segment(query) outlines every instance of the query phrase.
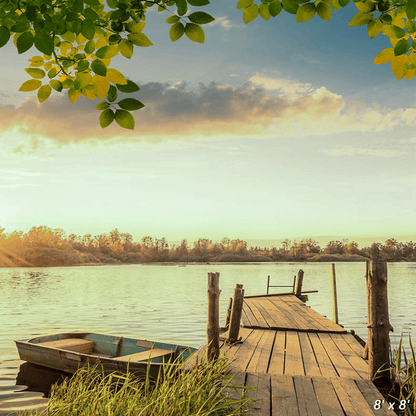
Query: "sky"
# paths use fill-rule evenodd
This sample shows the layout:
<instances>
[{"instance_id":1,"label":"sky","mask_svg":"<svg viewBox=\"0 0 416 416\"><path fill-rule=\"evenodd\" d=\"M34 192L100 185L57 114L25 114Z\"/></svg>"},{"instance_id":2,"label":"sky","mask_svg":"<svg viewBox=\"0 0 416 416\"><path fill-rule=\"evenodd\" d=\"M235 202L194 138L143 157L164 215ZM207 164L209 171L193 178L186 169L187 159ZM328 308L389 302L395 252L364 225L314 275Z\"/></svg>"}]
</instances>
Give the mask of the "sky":
<instances>
[{"instance_id":1,"label":"sky","mask_svg":"<svg viewBox=\"0 0 416 416\"><path fill-rule=\"evenodd\" d=\"M115 228L132 234L135 242L148 235L170 241L231 238L257 241L330 236L354 239L374 237L377 241L393 237L405 242L416 238L416 90L415 79L397 81L388 64L374 65L373 60L380 51L392 45L384 34L370 40L366 27L351 27L347 25L357 11L353 3L333 14L328 23L316 16L308 22L296 23L295 16L284 12L266 22L260 17L246 25L235 0L225 0L200 8L190 7L188 14L201 9L217 19L204 27L206 39L204 44L192 42L185 36L173 44L169 38L169 25L164 22L170 13L147 12L145 33L154 45L150 47L135 47L133 57L129 60L121 56L112 59L111 65L140 86L140 91L132 94L119 94L119 98L133 97L143 101L145 108L134 112L136 126L134 131L123 129L115 123L103 130L99 124L98 97L95 102L83 97L72 105L65 93L54 92L48 100L39 105L35 92L17 92L21 84L31 77L23 70L29 66L28 58L41 54L34 47L20 56L11 41L0 50L0 225L9 232L43 225L79 235L107 233Z\"/></svg>"}]
</instances>

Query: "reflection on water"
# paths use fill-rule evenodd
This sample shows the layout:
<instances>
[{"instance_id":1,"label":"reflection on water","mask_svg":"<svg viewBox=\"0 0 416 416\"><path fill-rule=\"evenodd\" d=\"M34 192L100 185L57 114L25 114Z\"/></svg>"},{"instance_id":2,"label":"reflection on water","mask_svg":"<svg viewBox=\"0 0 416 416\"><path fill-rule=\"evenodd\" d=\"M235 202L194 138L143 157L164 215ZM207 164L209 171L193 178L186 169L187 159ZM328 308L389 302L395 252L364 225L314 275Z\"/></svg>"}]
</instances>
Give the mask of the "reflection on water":
<instances>
[{"instance_id":1,"label":"reflection on water","mask_svg":"<svg viewBox=\"0 0 416 416\"><path fill-rule=\"evenodd\" d=\"M190 265L186 267L142 265L52 268L0 268L0 416L24 406L29 407L44 406L47 400L44 396L45 390L29 390L35 386L45 386L49 376L33 375L31 383L22 370L14 340L71 331L81 331L169 342L197 347L205 343L207 306L207 272L220 272L220 323L224 322L228 301L237 283L244 285L246 295L266 293L267 275L271 276L271 285L291 285L300 267L305 271L304 290L319 290L316 294L310 294L308 304L318 312L332 319L332 307L329 263L265 263L259 264ZM390 319L395 332L390 334L393 346L403 332L416 340L416 317L414 312L416 305L416 263L388 263L389 281L388 285ZM365 276L365 263L336 263L339 321L348 329L354 329L363 339L367 338L366 317L367 309Z\"/></svg>"}]
</instances>

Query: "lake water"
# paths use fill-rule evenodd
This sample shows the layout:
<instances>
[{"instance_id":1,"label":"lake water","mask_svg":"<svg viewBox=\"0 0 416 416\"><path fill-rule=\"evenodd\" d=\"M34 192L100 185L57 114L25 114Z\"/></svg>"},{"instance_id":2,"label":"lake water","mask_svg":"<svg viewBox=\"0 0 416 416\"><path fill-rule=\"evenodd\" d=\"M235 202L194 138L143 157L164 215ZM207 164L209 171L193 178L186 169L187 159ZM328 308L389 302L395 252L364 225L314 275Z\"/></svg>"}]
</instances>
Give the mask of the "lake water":
<instances>
[{"instance_id":1,"label":"lake water","mask_svg":"<svg viewBox=\"0 0 416 416\"><path fill-rule=\"evenodd\" d=\"M161 265L126 265L89 267L21 268L0 268L0 415L26 408L43 407L47 400L42 393L30 391L23 385L16 386L16 378L21 366L14 340L69 331L82 331L169 342L198 347L205 343L207 312L207 272L220 272L220 325L224 324L227 305L237 283L244 285L246 295L266 293L267 275L271 276L271 285L292 285L294 276L301 268L305 272L303 289L320 291L309 295L308 306L332 319L331 279L331 263L262 263L255 264L189 265L185 267ZM416 340L416 263L388 263L388 284L390 320L395 331L390 335L394 347L402 332ZM367 310L365 273L366 263L336 263L339 321L347 330L354 329L363 339L367 339L366 316ZM270 291L281 292L290 291L289 288L275 288ZM41 381L45 375L36 375Z\"/></svg>"}]
</instances>

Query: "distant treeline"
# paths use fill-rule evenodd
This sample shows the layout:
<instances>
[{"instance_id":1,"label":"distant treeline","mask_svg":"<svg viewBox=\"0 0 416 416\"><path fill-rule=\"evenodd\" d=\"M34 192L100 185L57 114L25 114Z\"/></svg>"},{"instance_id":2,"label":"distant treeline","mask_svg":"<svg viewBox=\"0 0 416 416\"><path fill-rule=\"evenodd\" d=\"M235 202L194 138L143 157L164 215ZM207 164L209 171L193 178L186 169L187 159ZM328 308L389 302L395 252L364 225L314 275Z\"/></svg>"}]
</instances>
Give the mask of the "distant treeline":
<instances>
[{"instance_id":1,"label":"distant treeline","mask_svg":"<svg viewBox=\"0 0 416 416\"><path fill-rule=\"evenodd\" d=\"M416 261L416 242L401 243L392 237L383 243L375 243L370 247L360 248L355 241L331 241L322 249L314 239L307 239L299 241L284 240L279 248L251 247L244 240L224 238L218 242L203 238L190 244L184 239L180 245L170 246L165 238L158 239L147 236L142 238L141 242L134 242L131 233L122 233L115 229L108 234L78 236L74 234L66 235L63 229L54 229L44 226L38 226L26 233L15 231L11 233L4 233L5 229L0 228L0 266L6 267L21 266L67 266L83 264L126 263L176 262L180 263L197 262L265 262L288 261L363 261L369 258L373 249L378 248L381 257L388 261Z\"/></svg>"}]
</instances>

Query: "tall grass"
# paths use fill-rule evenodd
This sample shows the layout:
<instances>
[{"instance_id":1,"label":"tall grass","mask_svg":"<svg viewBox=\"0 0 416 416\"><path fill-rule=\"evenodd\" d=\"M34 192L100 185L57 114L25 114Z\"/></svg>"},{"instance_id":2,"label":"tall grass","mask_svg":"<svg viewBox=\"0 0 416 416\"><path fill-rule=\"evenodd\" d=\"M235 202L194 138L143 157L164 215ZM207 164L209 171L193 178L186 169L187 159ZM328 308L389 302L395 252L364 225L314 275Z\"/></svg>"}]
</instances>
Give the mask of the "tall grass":
<instances>
[{"instance_id":1,"label":"tall grass","mask_svg":"<svg viewBox=\"0 0 416 416\"><path fill-rule=\"evenodd\" d=\"M137 380L131 373L123 374L114 373L107 375L95 368L82 368L77 371L72 378L52 387L50 400L46 409L40 412L25 412L20 416L98 416L188 416L241 415L251 399L240 394L239 399L232 399L224 389L238 388L232 384L235 376L226 372L231 362L223 357L208 363L205 359L195 370L185 370L183 364L175 366L165 366L156 380L151 379L148 370L145 380Z\"/></svg>"},{"instance_id":2,"label":"tall grass","mask_svg":"<svg viewBox=\"0 0 416 416\"><path fill-rule=\"evenodd\" d=\"M408 358L402 344L403 336L401 336L398 348L394 352L392 359L392 366L394 370L396 393L389 395L397 401L395 408L395 410L398 414L406 416L416 416L416 366L415 353L410 335L409 336L410 351L411 353Z\"/></svg>"}]
</instances>

